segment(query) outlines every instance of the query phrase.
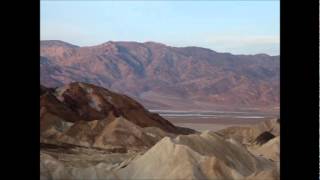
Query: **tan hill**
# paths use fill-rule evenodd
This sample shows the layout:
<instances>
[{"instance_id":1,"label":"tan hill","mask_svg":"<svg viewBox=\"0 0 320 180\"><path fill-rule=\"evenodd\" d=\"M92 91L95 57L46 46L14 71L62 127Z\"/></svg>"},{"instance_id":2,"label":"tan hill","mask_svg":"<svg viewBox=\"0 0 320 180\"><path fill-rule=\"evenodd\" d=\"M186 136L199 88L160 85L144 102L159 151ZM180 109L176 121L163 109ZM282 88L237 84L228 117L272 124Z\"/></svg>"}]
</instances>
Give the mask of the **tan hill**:
<instances>
[{"instance_id":1,"label":"tan hill","mask_svg":"<svg viewBox=\"0 0 320 180\"><path fill-rule=\"evenodd\" d=\"M67 149L60 146L56 147L51 147L50 151L41 150L40 155L40 180L60 180L64 179L91 180L100 180L107 179L106 177L116 169L124 166L134 159L138 155L127 153L107 153L104 151L92 149L85 149L76 147Z\"/></svg>"},{"instance_id":2,"label":"tan hill","mask_svg":"<svg viewBox=\"0 0 320 180\"><path fill-rule=\"evenodd\" d=\"M159 128L153 127L159 131L162 131L163 134L156 139L157 134L149 133L142 128L123 118L124 117L119 117L110 122L107 120L103 120L87 121L77 122L66 131L60 136L56 139L60 142L76 145L88 147L101 149L105 149L114 152L114 151L121 152L127 152L127 149L134 150L139 150L148 149L163 137L166 136L170 136L171 134L163 131Z\"/></svg>"},{"instance_id":3,"label":"tan hill","mask_svg":"<svg viewBox=\"0 0 320 180\"><path fill-rule=\"evenodd\" d=\"M261 157L257 157L252 154L243 146L232 139L226 139L217 134L210 132L204 132L199 135L181 135L173 139L166 137L159 142L143 155L137 158L127 166L109 175L107 179L116 179L117 177L120 179L251 179L262 177L269 179L278 179L278 172L274 163L274 162Z\"/></svg>"},{"instance_id":4,"label":"tan hill","mask_svg":"<svg viewBox=\"0 0 320 180\"><path fill-rule=\"evenodd\" d=\"M232 138L240 142L246 146L250 152L258 156L264 157L273 161L277 163L278 168L279 170L280 152L280 119L270 119L258 124L246 127L231 127L218 131L217 133L225 137Z\"/></svg>"},{"instance_id":5,"label":"tan hill","mask_svg":"<svg viewBox=\"0 0 320 180\"><path fill-rule=\"evenodd\" d=\"M263 156L276 162L280 162L280 136L278 136L270 140L264 144L260 146L251 147L250 150L253 153L257 155Z\"/></svg>"},{"instance_id":6,"label":"tan hill","mask_svg":"<svg viewBox=\"0 0 320 180\"><path fill-rule=\"evenodd\" d=\"M274 136L279 136L280 134L280 126L279 119L274 118L276 119L273 119L267 120L257 124L251 125L253 126L233 127L229 127L218 131L218 133L226 137L232 138L235 139L240 142L245 144L249 144L256 143L257 138L262 134L268 132Z\"/></svg>"},{"instance_id":7,"label":"tan hill","mask_svg":"<svg viewBox=\"0 0 320 180\"><path fill-rule=\"evenodd\" d=\"M134 42L108 42L96 46L80 47L60 41L41 41L41 56L40 60L41 74L41 83L49 87L56 87L75 82L84 82L93 84L126 94L141 102L146 108L161 109L175 108L184 109L200 109L250 107L270 108L279 106L279 56L270 56L262 54L254 55L233 55L229 53L219 53L208 49L196 47L171 47L163 44L151 42L142 43Z\"/></svg>"}]
</instances>

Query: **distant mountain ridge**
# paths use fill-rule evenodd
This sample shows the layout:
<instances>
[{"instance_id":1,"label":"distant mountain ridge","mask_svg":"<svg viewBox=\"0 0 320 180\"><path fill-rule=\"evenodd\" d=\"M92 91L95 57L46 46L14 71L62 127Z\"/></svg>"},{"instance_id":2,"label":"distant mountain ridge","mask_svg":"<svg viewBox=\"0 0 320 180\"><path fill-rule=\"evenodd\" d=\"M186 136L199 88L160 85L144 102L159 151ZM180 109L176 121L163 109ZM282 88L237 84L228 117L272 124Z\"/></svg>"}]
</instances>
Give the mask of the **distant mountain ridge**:
<instances>
[{"instance_id":1,"label":"distant mountain ridge","mask_svg":"<svg viewBox=\"0 0 320 180\"><path fill-rule=\"evenodd\" d=\"M270 108L279 106L279 80L280 73L279 56L270 56L265 54L249 55L235 55L228 53L220 53L209 49L197 47L173 47L154 42L147 42L143 43L119 41L120 42L111 41L95 46L81 47L60 41L41 41L40 56L41 83L50 87L55 87L77 81L95 84L121 93L128 94L148 108L159 109L208 109L224 107L265 107Z\"/></svg>"}]
</instances>

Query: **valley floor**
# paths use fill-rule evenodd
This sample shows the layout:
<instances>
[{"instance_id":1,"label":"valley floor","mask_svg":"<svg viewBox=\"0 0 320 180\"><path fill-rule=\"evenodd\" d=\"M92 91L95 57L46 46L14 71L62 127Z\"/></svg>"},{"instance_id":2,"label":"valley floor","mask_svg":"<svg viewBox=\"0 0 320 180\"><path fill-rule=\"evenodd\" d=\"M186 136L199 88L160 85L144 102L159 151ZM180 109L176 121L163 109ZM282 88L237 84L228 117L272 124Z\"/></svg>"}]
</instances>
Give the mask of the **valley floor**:
<instances>
[{"instance_id":1,"label":"valley floor","mask_svg":"<svg viewBox=\"0 0 320 180\"><path fill-rule=\"evenodd\" d=\"M216 118L204 117L206 118L200 117L194 117L190 116L188 117L163 117L168 120L173 124L177 126L190 128L199 131L203 131L207 130L214 131L218 131L225 128L230 127L236 126L240 127L245 126L250 126L254 124L262 122L268 119L273 116L268 117L256 118L234 118L230 117L226 118Z\"/></svg>"}]
</instances>

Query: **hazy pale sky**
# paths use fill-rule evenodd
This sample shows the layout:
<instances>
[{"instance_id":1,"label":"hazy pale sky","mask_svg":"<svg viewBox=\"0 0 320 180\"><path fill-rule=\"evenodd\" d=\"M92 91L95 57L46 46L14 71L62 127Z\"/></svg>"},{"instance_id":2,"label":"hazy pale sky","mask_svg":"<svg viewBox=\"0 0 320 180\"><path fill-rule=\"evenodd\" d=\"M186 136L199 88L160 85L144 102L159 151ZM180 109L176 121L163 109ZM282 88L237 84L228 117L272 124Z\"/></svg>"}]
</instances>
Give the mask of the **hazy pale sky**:
<instances>
[{"instance_id":1,"label":"hazy pale sky","mask_svg":"<svg viewBox=\"0 0 320 180\"><path fill-rule=\"evenodd\" d=\"M136 41L140 42L153 41L162 43L173 46L194 46L205 47L220 52L229 52L235 54L249 54L266 53L272 55L279 55L279 38L280 14L279 1L275 0L239 1L137 1L77 1L71 0L67 1L41 0L41 40L60 40L81 46L97 45L109 41Z\"/></svg>"}]
</instances>

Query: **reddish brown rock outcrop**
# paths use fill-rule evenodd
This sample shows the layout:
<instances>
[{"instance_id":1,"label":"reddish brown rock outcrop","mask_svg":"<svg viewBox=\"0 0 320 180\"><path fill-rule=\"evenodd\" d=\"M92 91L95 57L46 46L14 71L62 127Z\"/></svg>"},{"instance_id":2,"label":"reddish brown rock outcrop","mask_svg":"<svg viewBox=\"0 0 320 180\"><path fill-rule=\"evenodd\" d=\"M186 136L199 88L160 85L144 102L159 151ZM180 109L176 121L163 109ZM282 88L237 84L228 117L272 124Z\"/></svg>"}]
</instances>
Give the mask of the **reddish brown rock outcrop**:
<instances>
[{"instance_id":1,"label":"reddish brown rock outcrop","mask_svg":"<svg viewBox=\"0 0 320 180\"><path fill-rule=\"evenodd\" d=\"M84 132L88 137L91 131L98 132L120 117L124 119L125 124L131 123L140 128L151 127L155 127L169 133L180 134L188 134L194 132L193 130L177 127L172 124L168 121L157 114L149 112L140 104L131 98L125 95L115 93L106 89L93 85L85 83L72 83L56 89L51 89L41 86L40 88L41 94L40 99L40 122L42 130L50 129L50 126L60 129L62 122L59 121L69 122L74 124L66 133L73 137L72 132L76 132L76 134L83 133L83 128L92 124L99 123L100 130L87 129L88 132ZM101 125L100 121L103 122Z\"/></svg>"}]
</instances>

